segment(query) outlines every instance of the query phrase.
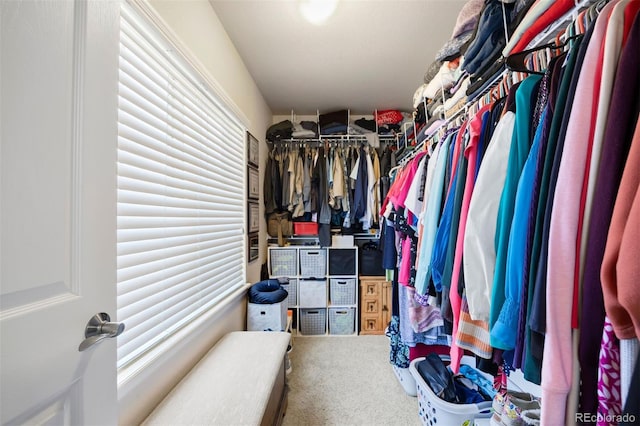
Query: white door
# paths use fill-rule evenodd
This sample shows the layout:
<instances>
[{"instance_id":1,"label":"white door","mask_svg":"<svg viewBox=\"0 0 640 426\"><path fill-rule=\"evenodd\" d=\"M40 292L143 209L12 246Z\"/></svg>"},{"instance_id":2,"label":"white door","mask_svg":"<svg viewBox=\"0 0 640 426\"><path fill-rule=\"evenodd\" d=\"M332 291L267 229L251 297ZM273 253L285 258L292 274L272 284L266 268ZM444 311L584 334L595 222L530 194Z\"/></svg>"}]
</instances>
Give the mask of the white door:
<instances>
[{"instance_id":1,"label":"white door","mask_svg":"<svg viewBox=\"0 0 640 426\"><path fill-rule=\"evenodd\" d=\"M1 0L0 5L1 101L0 202L0 362L1 380L0 415L2 424L67 424L80 425L117 424L116 387L116 339L106 339L84 352L78 352L87 322L95 313L104 312L116 316L116 185L117 107L119 2L106 0Z\"/></svg>"}]
</instances>

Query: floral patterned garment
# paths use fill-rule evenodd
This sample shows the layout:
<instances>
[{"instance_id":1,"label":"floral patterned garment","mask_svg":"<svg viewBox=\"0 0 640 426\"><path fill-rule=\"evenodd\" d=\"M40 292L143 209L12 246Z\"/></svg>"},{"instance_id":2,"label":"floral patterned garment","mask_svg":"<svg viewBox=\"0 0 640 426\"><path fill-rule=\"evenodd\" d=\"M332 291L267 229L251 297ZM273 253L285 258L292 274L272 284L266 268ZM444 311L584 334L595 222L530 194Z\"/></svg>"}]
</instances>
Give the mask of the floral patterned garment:
<instances>
[{"instance_id":1,"label":"floral patterned garment","mask_svg":"<svg viewBox=\"0 0 640 426\"><path fill-rule=\"evenodd\" d=\"M390 363L400 368L408 368L410 364L409 355L409 348L401 339L399 326L400 320L398 316L392 316L391 321L386 331L386 335L390 340Z\"/></svg>"},{"instance_id":2,"label":"floral patterned garment","mask_svg":"<svg viewBox=\"0 0 640 426\"><path fill-rule=\"evenodd\" d=\"M597 426L603 426L616 425L616 423L609 420L622 413L620 371L620 349L619 342L614 333L612 325L608 317L605 317L604 327L599 360L598 383L598 417Z\"/></svg>"}]
</instances>

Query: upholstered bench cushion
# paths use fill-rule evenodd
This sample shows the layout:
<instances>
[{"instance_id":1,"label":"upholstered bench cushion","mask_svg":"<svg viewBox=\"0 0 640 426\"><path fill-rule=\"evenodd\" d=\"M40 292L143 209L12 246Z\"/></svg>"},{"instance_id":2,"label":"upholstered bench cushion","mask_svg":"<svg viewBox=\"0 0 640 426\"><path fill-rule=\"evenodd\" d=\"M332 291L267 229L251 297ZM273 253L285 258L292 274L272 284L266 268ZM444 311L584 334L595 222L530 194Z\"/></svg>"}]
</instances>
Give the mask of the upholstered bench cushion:
<instances>
[{"instance_id":1,"label":"upholstered bench cushion","mask_svg":"<svg viewBox=\"0 0 640 426\"><path fill-rule=\"evenodd\" d=\"M270 423L265 417L273 404L274 397L280 402L280 395L271 395L277 387L283 393L283 361L290 339L290 334L281 332L254 332L244 331L230 333L224 336L174 388L147 418L143 424L149 425L255 425Z\"/></svg>"}]
</instances>

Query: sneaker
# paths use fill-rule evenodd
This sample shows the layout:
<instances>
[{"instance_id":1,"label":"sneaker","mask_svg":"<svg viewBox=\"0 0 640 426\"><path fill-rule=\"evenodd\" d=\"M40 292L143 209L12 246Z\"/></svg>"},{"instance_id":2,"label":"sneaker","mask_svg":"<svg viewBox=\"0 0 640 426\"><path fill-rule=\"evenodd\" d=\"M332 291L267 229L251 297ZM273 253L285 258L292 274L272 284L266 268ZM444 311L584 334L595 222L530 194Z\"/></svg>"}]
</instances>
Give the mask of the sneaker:
<instances>
[{"instance_id":1,"label":"sneaker","mask_svg":"<svg viewBox=\"0 0 640 426\"><path fill-rule=\"evenodd\" d=\"M535 426L539 426L541 423L541 409L531 409L529 410L525 410L521 412L521 417L525 425Z\"/></svg>"},{"instance_id":2,"label":"sneaker","mask_svg":"<svg viewBox=\"0 0 640 426\"><path fill-rule=\"evenodd\" d=\"M518 423L520 411L517 407L524 406L529 409L534 408L540 408L538 400L529 393L513 391L507 391L506 395L499 392L495 395L492 404L492 409L493 413L490 422L490 426L518 426L524 423ZM526 403L531 403L535 401L535 406L528 407Z\"/></svg>"},{"instance_id":3,"label":"sneaker","mask_svg":"<svg viewBox=\"0 0 640 426\"><path fill-rule=\"evenodd\" d=\"M501 417L502 425L507 426L523 426L526 424L522 418L522 412L529 410L540 410L540 403L539 399L528 393L517 393L508 393L506 397L502 415Z\"/></svg>"},{"instance_id":4,"label":"sneaker","mask_svg":"<svg viewBox=\"0 0 640 426\"><path fill-rule=\"evenodd\" d=\"M504 400L506 396L499 392L494 396L492 403L492 416L490 420L490 426L501 426L501 419L504 407Z\"/></svg>"}]
</instances>

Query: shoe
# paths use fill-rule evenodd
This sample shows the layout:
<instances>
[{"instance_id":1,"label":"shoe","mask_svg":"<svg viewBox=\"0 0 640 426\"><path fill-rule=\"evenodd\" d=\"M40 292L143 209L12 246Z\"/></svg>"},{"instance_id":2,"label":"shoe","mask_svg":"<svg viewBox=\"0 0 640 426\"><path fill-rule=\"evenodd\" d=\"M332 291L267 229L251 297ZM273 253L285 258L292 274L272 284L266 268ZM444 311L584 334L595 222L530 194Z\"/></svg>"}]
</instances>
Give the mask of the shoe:
<instances>
[{"instance_id":1,"label":"shoe","mask_svg":"<svg viewBox=\"0 0 640 426\"><path fill-rule=\"evenodd\" d=\"M541 423L541 409L531 409L529 410L525 410L521 412L521 417L525 425L530 426L539 426Z\"/></svg>"},{"instance_id":2,"label":"shoe","mask_svg":"<svg viewBox=\"0 0 640 426\"><path fill-rule=\"evenodd\" d=\"M292 371L292 367L290 359L287 353L285 356L285 369L286 375L289 375Z\"/></svg>"},{"instance_id":3,"label":"shoe","mask_svg":"<svg viewBox=\"0 0 640 426\"><path fill-rule=\"evenodd\" d=\"M505 396L499 392L494 396L492 403L492 416L490 419L490 426L501 426L501 419L504 408L504 402Z\"/></svg>"},{"instance_id":4,"label":"shoe","mask_svg":"<svg viewBox=\"0 0 640 426\"><path fill-rule=\"evenodd\" d=\"M522 412L529 410L540 410L540 403L539 399L528 393L517 393L508 393L506 397L501 420L503 426L523 426L526 424L522 418Z\"/></svg>"},{"instance_id":5,"label":"shoe","mask_svg":"<svg viewBox=\"0 0 640 426\"><path fill-rule=\"evenodd\" d=\"M524 405L527 409L540 408L539 401L529 393L513 391L507 391L506 394L496 393L492 403L492 409L493 413L490 422L490 426L516 426L524 424L522 422L518 423L520 411L516 408ZM534 402L534 400L536 405L530 407L526 404Z\"/></svg>"}]
</instances>

